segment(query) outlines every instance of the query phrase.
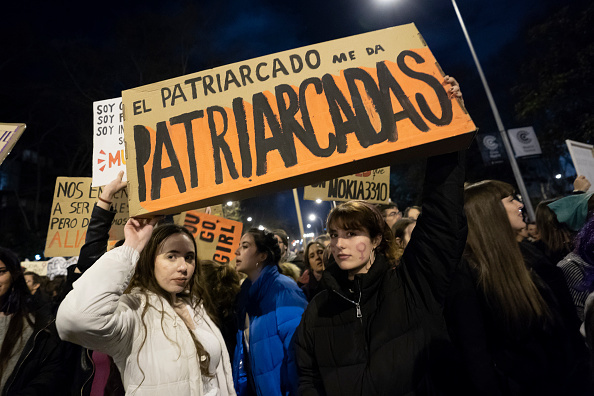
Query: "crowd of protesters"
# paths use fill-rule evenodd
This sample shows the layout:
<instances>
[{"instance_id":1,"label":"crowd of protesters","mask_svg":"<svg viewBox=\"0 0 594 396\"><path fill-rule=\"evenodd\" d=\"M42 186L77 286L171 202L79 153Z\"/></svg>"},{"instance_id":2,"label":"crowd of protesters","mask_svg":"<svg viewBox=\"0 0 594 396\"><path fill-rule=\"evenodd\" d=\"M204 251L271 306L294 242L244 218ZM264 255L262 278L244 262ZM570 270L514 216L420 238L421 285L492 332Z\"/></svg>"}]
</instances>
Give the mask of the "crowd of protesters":
<instances>
[{"instance_id":1,"label":"crowd of protesters","mask_svg":"<svg viewBox=\"0 0 594 396\"><path fill-rule=\"evenodd\" d=\"M538 204L535 221L526 224L522 203L511 185L493 179L465 185L465 153L457 152L428 158L421 205L400 210L397 204L375 205L362 201L345 202L329 211L325 234L307 243L302 252L292 252L285 230L248 229L239 241L234 266L203 259L191 232L162 218L130 219L125 227L125 239L108 250L109 230L115 214L110 207L114 195L125 186L121 174L103 189L92 213L85 241L78 258L58 262L49 282L33 272L24 272L17 257L8 249L0 247L0 374L2 395L350 395L593 395L594 295L594 205L588 179L577 177L573 194Z\"/></svg>"}]
</instances>

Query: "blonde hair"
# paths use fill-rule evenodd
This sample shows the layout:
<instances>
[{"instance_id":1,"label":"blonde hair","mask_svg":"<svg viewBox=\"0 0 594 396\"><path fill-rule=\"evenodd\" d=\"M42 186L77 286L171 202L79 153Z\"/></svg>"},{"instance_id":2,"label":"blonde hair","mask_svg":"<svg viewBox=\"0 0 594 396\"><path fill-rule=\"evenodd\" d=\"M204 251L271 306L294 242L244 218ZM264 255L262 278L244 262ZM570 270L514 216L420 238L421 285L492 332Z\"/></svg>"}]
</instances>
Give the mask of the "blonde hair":
<instances>
[{"instance_id":1,"label":"blonde hair","mask_svg":"<svg viewBox=\"0 0 594 396\"><path fill-rule=\"evenodd\" d=\"M281 274L286 276L292 279L297 283L300 276L300 272L301 272L298 266L292 263L288 262L283 262L279 264L279 270Z\"/></svg>"}]
</instances>

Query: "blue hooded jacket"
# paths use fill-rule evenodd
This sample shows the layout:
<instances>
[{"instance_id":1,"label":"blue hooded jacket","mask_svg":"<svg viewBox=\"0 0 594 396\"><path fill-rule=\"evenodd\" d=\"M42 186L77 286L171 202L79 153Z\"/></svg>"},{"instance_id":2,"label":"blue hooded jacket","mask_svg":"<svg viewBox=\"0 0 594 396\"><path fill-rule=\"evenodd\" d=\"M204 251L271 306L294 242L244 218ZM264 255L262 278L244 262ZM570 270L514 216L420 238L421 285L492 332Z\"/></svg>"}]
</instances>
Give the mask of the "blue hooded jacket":
<instances>
[{"instance_id":1,"label":"blue hooded jacket","mask_svg":"<svg viewBox=\"0 0 594 396\"><path fill-rule=\"evenodd\" d=\"M307 302L302 292L293 280L279 273L277 265L265 266L258 279L253 283L248 279L244 281L239 297L238 321L239 327L233 365L234 384L238 395L242 396L250 394L247 383L252 382L258 395L297 395L298 377L292 340L295 330L299 324ZM245 313L249 315L249 354L244 351ZM246 378L250 371L251 379ZM243 360L249 355L249 361Z\"/></svg>"}]
</instances>

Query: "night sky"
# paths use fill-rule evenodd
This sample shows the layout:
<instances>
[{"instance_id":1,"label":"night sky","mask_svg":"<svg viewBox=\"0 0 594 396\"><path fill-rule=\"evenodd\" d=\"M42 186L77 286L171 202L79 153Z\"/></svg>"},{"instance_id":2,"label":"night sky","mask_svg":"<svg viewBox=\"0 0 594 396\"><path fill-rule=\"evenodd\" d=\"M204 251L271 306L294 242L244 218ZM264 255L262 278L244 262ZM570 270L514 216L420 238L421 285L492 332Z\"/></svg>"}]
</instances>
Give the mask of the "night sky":
<instances>
[{"instance_id":1,"label":"night sky","mask_svg":"<svg viewBox=\"0 0 594 396\"><path fill-rule=\"evenodd\" d=\"M460 81L469 112L481 130L497 130L479 79L451 2L446 0L363 0L279 2L266 0L217 2L209 1L167 2L149 0L136 4L124 1L72 2L57 6L52 2L30 1L4 2L2 21L2 56L0 60L0 122L26 122L28 128L10 156L18 157L26 149L37 149L44 155L52 157L62 176L91 176L92 102L121 96L121 90L293 48L407 23L414 22L445 72L454 75ZM517 127L508 111L512 102L508 85L515 72L509 68L523 53L525 28L543 19L558 7L558 2L550 0L497 1L459 0L458 4L507 128ZM259 224L274 226L285 224L290 234L297 236L297 224L291 192L246 200L242 204L244 214L253 216ZM42 199L51 201L55 180L49 177L37 185ZM323 217L330 206L304 201L302 209L305 217L316 210ZM17 183L22 195L32 194L30 183Z\"/></svg>"}]
</instances>

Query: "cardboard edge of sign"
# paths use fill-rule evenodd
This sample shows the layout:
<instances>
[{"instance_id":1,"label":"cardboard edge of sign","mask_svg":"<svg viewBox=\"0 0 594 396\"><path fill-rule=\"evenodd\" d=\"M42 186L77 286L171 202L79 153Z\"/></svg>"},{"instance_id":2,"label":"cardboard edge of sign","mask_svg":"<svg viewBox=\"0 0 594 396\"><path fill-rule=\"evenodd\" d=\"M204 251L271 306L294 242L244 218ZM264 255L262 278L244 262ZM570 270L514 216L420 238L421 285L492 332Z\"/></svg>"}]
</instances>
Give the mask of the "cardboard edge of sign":
<instances>
[{"instance_id":1,"label":"cardboard edge of sign","mask_svg":"<svg viewBox=\"0 0 594 396\"><path fill-rule=\"evenodd\" d=\"M14 137L4 147L0 148L0 166L11 152L22 135L27 127L25 123L0 123L0 125L3 125L15 127L14 133Z\"/></svg>"},{"instance_id":2,"label":"cardboard edge of sign","mask_svg":"<svg viewBox=\"0 0 594 396\"><path fill-rule=\"evenodd\" d=\"M291 177L225 194L214 196L201 200L158 211L134 214L130 217L151 217L155 215L162 215L175 214L202 207L218 204L225 201L237 201L261 195L266 195L281 191L312 184L351 174L383 167L393 164L401 163L421 158L425 158L468 148L477 133L478 129L469 132L432 142L351 162L330 168Z\"/></svg>"}]
</instances>

